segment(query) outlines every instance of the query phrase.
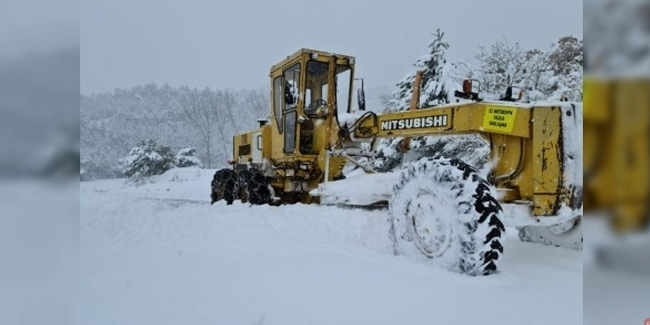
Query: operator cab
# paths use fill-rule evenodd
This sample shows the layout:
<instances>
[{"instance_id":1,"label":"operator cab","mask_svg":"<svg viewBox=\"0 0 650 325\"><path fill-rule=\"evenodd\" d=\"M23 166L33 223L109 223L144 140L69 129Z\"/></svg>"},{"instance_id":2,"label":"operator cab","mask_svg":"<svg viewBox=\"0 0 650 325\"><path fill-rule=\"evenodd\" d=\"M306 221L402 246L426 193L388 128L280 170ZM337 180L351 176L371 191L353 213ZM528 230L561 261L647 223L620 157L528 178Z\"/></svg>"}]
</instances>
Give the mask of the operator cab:
<instances>
[{"instance_id":1,"label":"operator cab","mask_svg":"<svg viewBox=\"0 0 650 325\"><path fill-rule=\"evenodd\" d=\"M350 112L354 66L354 58L349 56L328 53L314 50L302 49L275 66L271 68L273 117L272 125L283 138L284 147L282 152L284 156L297 155L317 155L326 145L326 128L334 117L334 112L343 111Z\"/></svg>"}]
</instances>

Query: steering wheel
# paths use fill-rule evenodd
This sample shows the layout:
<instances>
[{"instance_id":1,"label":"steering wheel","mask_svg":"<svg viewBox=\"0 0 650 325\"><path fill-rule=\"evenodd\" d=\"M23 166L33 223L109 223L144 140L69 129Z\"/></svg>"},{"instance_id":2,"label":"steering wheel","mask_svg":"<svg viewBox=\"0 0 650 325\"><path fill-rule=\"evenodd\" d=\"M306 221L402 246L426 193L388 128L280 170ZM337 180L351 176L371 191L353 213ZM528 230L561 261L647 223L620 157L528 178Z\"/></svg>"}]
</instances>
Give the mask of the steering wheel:
<instances>
[{"instance_id":1,"label":"steering wheel","mask_svg":"<svg viewBox=\"0 0 650 325\"><path fill-rule=\"evenodd\" d=\"M318 99L311 102L306 110L307 115L308 114L316 114L320 113L319 110L324 106L326 110L327 108L327 102L323 99Z\"/></svg>"}]
</instances>

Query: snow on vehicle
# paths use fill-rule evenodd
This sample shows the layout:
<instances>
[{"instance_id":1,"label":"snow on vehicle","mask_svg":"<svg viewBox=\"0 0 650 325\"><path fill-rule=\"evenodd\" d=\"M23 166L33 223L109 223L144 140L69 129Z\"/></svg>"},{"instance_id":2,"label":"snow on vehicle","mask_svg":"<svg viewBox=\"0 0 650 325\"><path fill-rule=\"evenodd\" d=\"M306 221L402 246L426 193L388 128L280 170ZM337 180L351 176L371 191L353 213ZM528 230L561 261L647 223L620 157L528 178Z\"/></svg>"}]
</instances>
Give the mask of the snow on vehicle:
<instances>
[{"instance_id":1,"label":"snow on vehicle","mask_svg":"<svg viewBox=\"0 0 650 325\"><path fill-rule=\"evenodd\" d=\"M363 87L358 90L358 113L352 110L355 57L306 49L301 49L271 68L271 121L261 120L259 130L233 136L233 170L254 170L262 173L265 178L257 178L251 186L265 191L263 202L296 203L344 204L358 206L388 204L392 223L391 234L396 254L420 255L437 259L450 269L470 275L483 275L495 272L504 250L501 242L507 225L518 227L522 240L576 248L582 247L580 224L582 213L582 104L568 102L520 103L511 88L500 101L483 101L472 80L465 80L462 90L455 93L461 102L433 107L417 107L421 75L416 75L411 110L380 114L365 110ZM458 158L412 152L399 173L377 173L358 161L358 157L371 157L376 138L403 137L406 145L411 137L436 135L453 136L460 134L476 134L489 143L492 168L487 176ZM347 164L359 165L368 175L346 178L343 171Z\"/></svg>"}]
</instances>

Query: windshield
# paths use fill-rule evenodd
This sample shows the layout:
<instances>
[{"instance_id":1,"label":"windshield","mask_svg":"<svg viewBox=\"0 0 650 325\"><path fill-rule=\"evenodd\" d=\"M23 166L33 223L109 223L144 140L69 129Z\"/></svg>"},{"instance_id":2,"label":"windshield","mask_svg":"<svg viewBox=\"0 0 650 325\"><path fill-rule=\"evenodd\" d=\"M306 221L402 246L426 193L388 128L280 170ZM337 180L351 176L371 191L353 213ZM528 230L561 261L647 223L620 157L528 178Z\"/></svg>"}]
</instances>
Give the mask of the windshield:
<instances>
[{"instance_id":1,"label":"windshield","mask_svg":"<svg viewBox=\"0 0 650 325\"><path fill-rule=\"evenodd\" d=\"M328 84L328 79L327 75L328 71L328 62L309 61L307 64L306 89L305 98L306 96L305 106L309 105L318 100L327 100Z\"/></svg>"},{"instance_id":2,"label":"windshield","mask_svg":"<svg viewBox=\"0 0 650 325\"><path fill-rule=\"evenodd\" d=\"M337 74L336 78L337 88L337 104L339 108L339 113L344 112L350 112L349 106L351 101L350 102L350 98L352 82L352 70L349 66L337 65Z\"/></svg>"},{"instance_id":3,"label":"windshield","mask_svg":"<svg viewBox=\"0 0 650 325\"><path fill-rule=\"evenodd\" d=\"M327 62L312 61L308 61L307 66L305 100L305 109L309 115L311 110L317 109L318 104L327 103L329 89L328 66ZM352 72L349 66L338 65L336 71L336 102L341 111L346 111L350 102L350 91Z\"/></svg>"}]
</instances>

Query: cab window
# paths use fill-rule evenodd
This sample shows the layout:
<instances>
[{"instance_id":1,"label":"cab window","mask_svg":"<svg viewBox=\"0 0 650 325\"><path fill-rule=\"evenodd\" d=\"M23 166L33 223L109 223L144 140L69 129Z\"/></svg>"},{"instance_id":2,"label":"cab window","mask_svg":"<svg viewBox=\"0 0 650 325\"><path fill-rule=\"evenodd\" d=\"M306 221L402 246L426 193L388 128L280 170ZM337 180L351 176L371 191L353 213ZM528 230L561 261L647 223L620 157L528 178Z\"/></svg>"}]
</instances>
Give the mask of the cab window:
<instances>
[{"instance_id":1,"label":"cab window","mask_svg":"<svg viewBox=\"0 0 650 325\"><path fill-rule=\"evenodd\" d=\"M299 87L300 87L300 64L298 63L283 71L283 77L284 81L283 90L283 100L284 108L282 114L285 128L284 139L284 154L291 154L295 152L296 138L296 133L297 107L301 94Z\"/></svg>"},{"instance_id":2,"label":"cab window","mask_svg":"<svg viewBox=\"0 0 650 325\"><path fill-rule=\"evenodd\" d=\"M282 79L280 75L273 80L273 92L274 96L273 101L274 112L275 118L279 133L282 134L283 132L282 107L283 109L283 94Z\"/></svg>"},{"instance_id":3,"label":"cab window","mask_svg":"<svg viewBox=\"0 0 650 325\"><path fill-rule=\"evenodd\" d=\"M316 110L318 101L323 101L326 103L327 99L328 85L328 62L310 61L307 64L306 91L309 95L308 101L305 102L305 108L308 112L306 113L311 114L310 110Z\"/></svg>"}]
</instances>

